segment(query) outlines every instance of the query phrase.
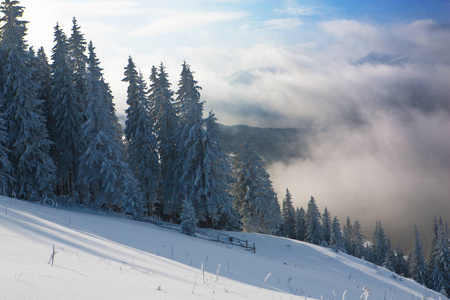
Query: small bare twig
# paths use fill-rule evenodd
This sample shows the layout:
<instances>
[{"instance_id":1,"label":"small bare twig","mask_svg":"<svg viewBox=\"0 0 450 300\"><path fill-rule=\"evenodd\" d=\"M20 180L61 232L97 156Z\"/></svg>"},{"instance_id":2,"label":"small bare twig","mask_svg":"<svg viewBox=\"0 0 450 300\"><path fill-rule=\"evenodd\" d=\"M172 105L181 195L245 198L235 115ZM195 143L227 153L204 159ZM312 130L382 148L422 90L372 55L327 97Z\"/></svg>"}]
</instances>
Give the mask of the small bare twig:
<instances>
[{"instance_id":1,"label":"small bare twig","mask_svg":"<svg viewBox=\"0 0 450 300\"><path fill-rule=\"evenodd\" d=\"M194 294L194 290L197 284L197 273L195 277L195 282L191 293Z\"/></svg>"},{"instance_id":2,"label":"small bare twig","mask_svg":"<svg viewBox=\"0 0 450 300\"><path fill-rule=\"evenodd\" d=\"M48 264L52 263L51 264L52 266L54 265L54 261L55 255L57 252L55 251L55 247L53 244L53 251L49 260Z\"/></svg>"},{"instance_id":3,"label":"small bare twig","mask_svg":"<svg viewBox=\"0 0 450 300\"><path fill-rule=\"evenodd\" d=\"M205 285L205 275L204 268L204 264L205 263L201 262L201 269L203 277L203 282Z\"/></svg>"},{"instance_id":4,"label":"small bare twig","mask_svg":"<svg viewBox=\"0 0 450 300\"><path fill-rule=\"evenodd\" d=\"M217 278L216 279L216 283L218 283L220 270L221 266L221 263L220 265L219 263L218 268L216 271Z\"/></svg>"}]
</instances>

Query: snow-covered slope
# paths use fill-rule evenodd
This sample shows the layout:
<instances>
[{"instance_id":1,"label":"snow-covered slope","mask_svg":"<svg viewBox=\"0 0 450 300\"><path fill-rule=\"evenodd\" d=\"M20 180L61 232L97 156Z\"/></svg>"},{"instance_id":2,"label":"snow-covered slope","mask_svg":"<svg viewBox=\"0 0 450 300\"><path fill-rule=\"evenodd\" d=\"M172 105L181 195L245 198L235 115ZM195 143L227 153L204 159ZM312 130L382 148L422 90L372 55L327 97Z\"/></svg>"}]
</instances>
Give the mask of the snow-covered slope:
<instances>
[{"instance_id":1,"label":"snow-covered slope","mask_svg":"<svg viewBox=\"0 0 450 300\"><path fill-rule=\"evenodd\" d=\"M334 253L330 249L282 238L258 234L232 233L234 236L256 244L256 253L247 252L240 248L182 235L178 232L151 224L102 215L87 210L83 213L37 205L22 201L0 197L0 299L305 299L304 295L316 299L359 299L365 289L370 292L369 299L446 299L408 279L397 276L384 269L347 255ZM54 244L56 252L53 267L49 262ZM201 269L202 262L206 271L204 277ZM271 274L260 290L260 287L269 273Z\"/></svg>"}]
</instances>

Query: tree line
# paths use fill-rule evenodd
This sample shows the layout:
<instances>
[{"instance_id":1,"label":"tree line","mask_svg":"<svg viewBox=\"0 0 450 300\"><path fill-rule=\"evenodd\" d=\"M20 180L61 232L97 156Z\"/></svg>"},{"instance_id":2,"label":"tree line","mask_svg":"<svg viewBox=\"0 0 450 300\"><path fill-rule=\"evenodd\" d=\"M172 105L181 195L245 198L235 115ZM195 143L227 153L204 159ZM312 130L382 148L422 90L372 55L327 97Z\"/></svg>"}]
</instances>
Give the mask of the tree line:
<instances>
[{"instance_id":1,"label":"tree line","mask_svg":"<svg viewBox=\"0 0 450 300\"><path fill-rule=\"evenodd\" d=\"M395 248L384 230L381 221L377 221L371 239L367 238L363 235L361 225L357 219L352 223L348 216L342 228L337 217L332 218L327 208L321 214L313 195L308 203L306 211L302 207L295 209L292 203L292 196L288 189L282 203L282 215L283 221L279 230L283 236L330 248L337 252L341 251L385 268L402 276L412 278L417 282L443 294L449 297L450 291L450 234L447 223L440 217L434 219L431 244L429 250L429 258L425 259L423 247L417 227L414 227L414 242L411 250L406 256L398 244Z\"/></svg>"}]
</instances>

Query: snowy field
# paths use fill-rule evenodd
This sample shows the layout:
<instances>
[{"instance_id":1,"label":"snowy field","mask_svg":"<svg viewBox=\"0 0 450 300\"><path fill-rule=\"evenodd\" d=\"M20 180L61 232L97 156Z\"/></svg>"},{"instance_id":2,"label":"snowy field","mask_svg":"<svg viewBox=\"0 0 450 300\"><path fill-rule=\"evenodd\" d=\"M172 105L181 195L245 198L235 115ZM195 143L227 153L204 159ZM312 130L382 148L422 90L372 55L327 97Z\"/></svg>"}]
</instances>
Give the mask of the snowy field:
<instances>
[{"instance_id":1,"label":"snowy field","mask_svg":"<svg viewBox=\"0 0 450 300\"><path fill-rule=\"evenodd\" d=\"M154 225L100 214L90 210L80 210L56 209L0 196L0 299L307 299L448 299L441 295L386 270L345 254L335 253L329 249L283 238L257 234L229 233L236 237L256 244L256 253L246 251L242 248L204 240L183 235L179 232ZM54 244L56 252L53 267L49 262ZM202 263L205 270L204 275L201 268Z\"/></svg>"}]
</instances>

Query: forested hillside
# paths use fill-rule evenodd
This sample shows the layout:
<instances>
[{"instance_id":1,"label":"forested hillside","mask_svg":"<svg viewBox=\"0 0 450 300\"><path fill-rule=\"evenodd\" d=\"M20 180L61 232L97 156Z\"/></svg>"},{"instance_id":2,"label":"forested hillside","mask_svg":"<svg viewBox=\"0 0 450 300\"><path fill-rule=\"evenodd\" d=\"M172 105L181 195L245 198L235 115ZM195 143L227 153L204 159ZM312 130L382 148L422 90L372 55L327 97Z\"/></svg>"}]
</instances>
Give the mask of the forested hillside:
<instances>
[{"instance_id":1,"label":"forested hillside","mask_svg":"<svg viewBox=\"0 0 450 300\"><path fill-rule=\"evenodd\" d=\"M223 134L223 143L227 150L233 153L238 151L239 146L244 138L244 136L248 136L253 142L257 148L259 153L267 164L270 164L274 162L279 162L289 163L290 160L308 157L308 148L305 140L310 130L306 128L301 129L295 128L262 128L243 125L236 125L232 126L220 125L220 128Z\"/></svg>"}]
</instances>

